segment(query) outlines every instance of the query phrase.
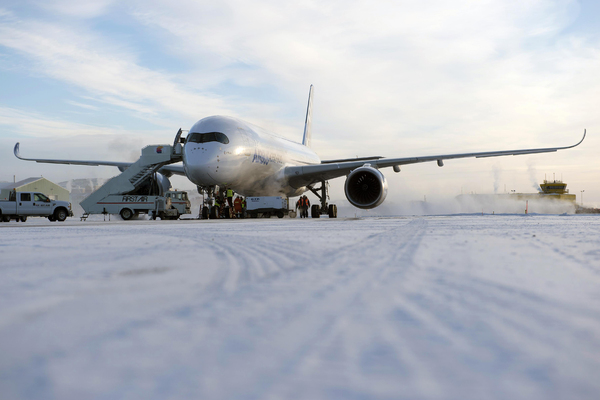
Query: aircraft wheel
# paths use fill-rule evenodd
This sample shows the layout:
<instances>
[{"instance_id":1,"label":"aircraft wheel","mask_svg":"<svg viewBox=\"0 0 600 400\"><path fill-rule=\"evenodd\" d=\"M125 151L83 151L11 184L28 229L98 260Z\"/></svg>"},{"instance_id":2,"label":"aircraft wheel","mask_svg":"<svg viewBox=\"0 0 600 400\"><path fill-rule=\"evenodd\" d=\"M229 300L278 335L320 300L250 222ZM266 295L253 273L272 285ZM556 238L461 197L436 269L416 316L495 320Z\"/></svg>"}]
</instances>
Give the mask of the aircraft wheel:
<instances>
[{"instance_id":1,"label":"aircraft wheel","mask_svg":"<svg viewBox=\"0 0 600 400\"><path fill-rule=\"evenodd\" d=\"M311 210L311 217L314 218L320 218L320 206L318 205L312 205Z\"/></svg>"},{"instance_id":2,"label":"aircraft wheel","mask_svg":"<svg viewBox=\"0 0 600 400\"><path fill-rule=\"evenodd\" d=\"M120 212L120 216L121 216L123 220L129 220L133 217L134 213L130 209L126 208L123 208Z\"/></svg>"},{"instance_id":3,"label":"aircraft wheel","mask_svg":"<svg viewBox=\"0 0 600 400\"><path fill-rule=\"evenodd\" d=\"M208 219L209 217L209 210L207 206L204 206L202 209L201 215L201 219Z\"/></svg>"},{"instance_id":4,"label":"aircraft wheel","mask_svg":"<svg viewBox=\"0 0 600 400\"><path fill-rule=\"evenodd\" d=\"M215 219L219 218L219 214L218 209L217 207L212 207L210 211L209 218L211 219Z\"/></svg>"},{"instance_id":5,"label":"aircraft wheel","mask_svg":"<svg viewBox=\"0 0 600 400\"><path fill-rule=\"evenodd\" d=\"M27 218L27 216L21 216L20 219L21 222L26 222Z\"/></svg>"},{"instance_id":6,"label":"aircraft wheel","mask_svg":"<svg viewBox=\"0 0 600 400\"><path fill-rule=\"evenodd\" d=\"M231 217L231 209L229 207L225 207L224 210L224 216L226 219L230 219Z\"/></svg>"},{"instance_id":7,"label":"aircraft wheel","mask_svg":"<svg viewBox=\"0 0 600 400\"><path fill-rule=\"evenodd\" d=\"M333 204L330 204L328 208L328 212L329 218L337 218L337 206Z\"/></svg>"}]
</instances>

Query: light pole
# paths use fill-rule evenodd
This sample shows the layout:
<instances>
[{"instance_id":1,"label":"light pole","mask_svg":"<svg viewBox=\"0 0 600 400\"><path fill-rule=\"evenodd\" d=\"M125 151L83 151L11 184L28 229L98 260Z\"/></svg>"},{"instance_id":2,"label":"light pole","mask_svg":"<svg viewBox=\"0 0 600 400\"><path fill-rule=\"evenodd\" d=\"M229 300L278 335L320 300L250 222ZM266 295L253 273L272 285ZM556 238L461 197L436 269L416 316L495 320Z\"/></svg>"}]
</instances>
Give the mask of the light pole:
<instances>
[{"instance_id":1,"label":"light pole","mask_svg":"<svg viewBox=\"0 0 600 400\"><path fill-rule=\"evenodd\" d=\"M582 190L580 191L581 195L580 196L581 206L583 206L583 192L586 190Z\"/></svg>"}]
</instances>

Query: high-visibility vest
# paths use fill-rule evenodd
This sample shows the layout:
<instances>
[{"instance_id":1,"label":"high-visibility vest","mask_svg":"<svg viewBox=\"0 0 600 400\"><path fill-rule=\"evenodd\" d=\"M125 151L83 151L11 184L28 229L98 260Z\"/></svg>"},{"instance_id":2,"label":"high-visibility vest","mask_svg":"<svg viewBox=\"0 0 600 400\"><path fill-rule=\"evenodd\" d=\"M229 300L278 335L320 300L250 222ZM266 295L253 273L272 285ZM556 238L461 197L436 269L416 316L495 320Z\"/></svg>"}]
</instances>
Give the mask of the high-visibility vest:
<instances>
[{"instance_id":1,"label":"high-visibility vest","mask_svg":"<svg viewBox=\"0 0 600 400\"><path fill-rule=\"evenodd\" d=\"M227 196L228 198L233 197L233 191L230 189L228 189L227 192Z\"/></svg>"}]
</instances>

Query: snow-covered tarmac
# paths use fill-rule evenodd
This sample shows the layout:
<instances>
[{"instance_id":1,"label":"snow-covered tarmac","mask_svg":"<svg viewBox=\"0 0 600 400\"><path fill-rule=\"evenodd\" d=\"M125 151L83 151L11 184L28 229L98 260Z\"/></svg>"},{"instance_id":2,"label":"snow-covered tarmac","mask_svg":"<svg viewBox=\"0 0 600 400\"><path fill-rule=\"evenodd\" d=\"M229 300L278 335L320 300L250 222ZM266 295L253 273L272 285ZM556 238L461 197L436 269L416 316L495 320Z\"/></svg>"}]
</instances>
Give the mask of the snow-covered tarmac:
<instances>
[{"instance_id":1,"label":"snow-covered tarmac","mask_svg":"<svg viewBox=\"0 0 600 400\"><path fill-rule=\"evenodd\" d=\"M600 216L505 215L428 217L299 220L77 222L73 220L60 224L38 219L0 224L0 399L516 399L600 399Z\"/></svg>"}]
</instances>

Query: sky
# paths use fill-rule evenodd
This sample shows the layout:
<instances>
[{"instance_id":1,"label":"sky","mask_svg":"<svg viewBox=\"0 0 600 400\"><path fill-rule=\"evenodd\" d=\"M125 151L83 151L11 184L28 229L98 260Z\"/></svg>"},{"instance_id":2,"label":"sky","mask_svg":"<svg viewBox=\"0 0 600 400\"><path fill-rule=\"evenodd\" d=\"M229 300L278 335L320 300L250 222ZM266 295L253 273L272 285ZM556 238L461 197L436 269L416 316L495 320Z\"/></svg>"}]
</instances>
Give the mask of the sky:
<instances>
[{"instance_id":1,"label":"sky","mask_svg":"<svg viewBox=\"0 0 600 400\"><path fill-rule=\"evenodd\" d=\"M434 163L405 166L400 173L382 169L389 183L388 202L449 198L461 193L530 192L545 178L562 178L585 204L600 206L600 164L595 151L600 145L600 117L597 103L600 91L600 28L595 21L600 12L600 3L592 1L333 1L306 1L296 4L274 1L156 1L68 0L52 1L4 0L0 4L0 182L42 175L55 182L84 177L108 177L118 174L116 168L49 165L17 160L11 152L18 141L24 157L135 161L144 145L171 143L178 128L188 129L197 121L209 115L229 115L258 125L289 139L301 141L309 85L314 84L313 147L322 159L370 156L401 157L570 145L577 142L586 128L589 137L577 148L549 154L483 159L448 160L442 169ZM344 201L342 177L331 182L331 198ZM186 178L175 178L174 187L194 189Z\"/></svg>"}]
</instances>

